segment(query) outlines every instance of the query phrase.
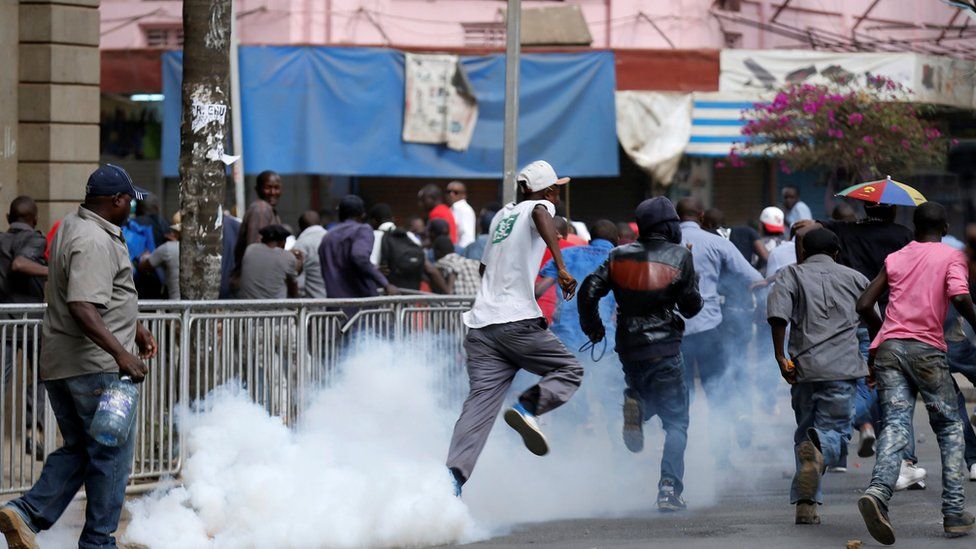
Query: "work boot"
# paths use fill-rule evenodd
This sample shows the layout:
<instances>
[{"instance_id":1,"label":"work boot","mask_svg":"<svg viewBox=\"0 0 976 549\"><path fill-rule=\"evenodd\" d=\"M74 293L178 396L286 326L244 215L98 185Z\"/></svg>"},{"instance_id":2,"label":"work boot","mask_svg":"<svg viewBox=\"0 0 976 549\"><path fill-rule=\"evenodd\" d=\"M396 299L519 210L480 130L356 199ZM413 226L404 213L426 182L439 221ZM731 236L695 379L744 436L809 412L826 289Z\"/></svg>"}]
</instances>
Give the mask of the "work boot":
<instances>
[{"instance_id":1,"label":"work boot","mask_svg":"<svg viewBox=\"0 0 976 549\"><path fill-rule=\"evenodd\" d=\"M795 524L800 525L819 525L821 522L820 518L817 512L817 505L815 502L807 501L799 501L795 507Z\"/></svg>"},{"instance_id":2,"label":"work boot","mask_svg":"<svg viewBox=\"0 0 976 549\"><path fill-rule=\"evenodd\" d=\"M523 442L529 451L538 456L543 456L547 454L549 450L547 441L539 426L535 416L527 411L521 403L516 403L513 407L506 411L504 415L504 419L509 426L521 435Z\"/></svg>"},{"instance_id":3,"label":"work boot","mask_svg":"<svg viewBox=\"0 0 976 549\"><path fill-rule=\"evenodd\" d=\"M677 494L673 483L669 480L665 480L661 483L657 500L658 510L661 512L674 512L684 510L688 507L679 494Z\"/></svg>"},{"instance_id":4,"label":"work boot","mask_svg":"<svg viewBox=\"0 0 976 549\"><path fill-rule=\"evenodd\" d=\"M960 513L962 514L946 515L944 518L944 530L947 537L959 537L967 535L973 529L976 522L973 515L967 512Z\"/></svg>"},{"instance_id":5,"label":"work boot","mask_svg":"<svg viewBox=\"0 0 976 549\"><path fill-rule=\"evenodd\" d=\"M797 483L797 488L799 499L804 500L815 501L824 467L824 459L822 454L811 441L804 441L798 446L797 453L800 464L796 475Z\"/></svg>"},{"instance_id":6,"label":"work boot","mask_svg":"<svg viewBox=\"0 0 976 549\"><path fill-rule=\"evenodd\" d=\"M864 494L858 501L858 508L869 532L875 540L885 545L891 545L895 543L895 536L892 525L889 520L886 506L879 500L870 494Z\"/></svg>"},{"instance_id":7,"label":"work boot","mask_svg":"<svg viewBox=\"0 0 976 549\"><path fill-rule=\"evenodd\" d=\"M623 428L623 439L626 447L633 453L638 453L642 450L644 445L643 424L643 412L641 400L639 394L631 389L625 389L624 394L623 415L624 419Z\"/></svg>"},{"instance_id":8,"label":"work boot","mask_svg":"<svg viewBox=\"0 0 976 549\"><path fill-rule=\"evenodd\" d=\"M35 542L35 534L27 524L19 512L8 505L0 509L0 530L6 539L6 542L9 549L39 549L39 545Z\"/></svg>"}]
</instances>

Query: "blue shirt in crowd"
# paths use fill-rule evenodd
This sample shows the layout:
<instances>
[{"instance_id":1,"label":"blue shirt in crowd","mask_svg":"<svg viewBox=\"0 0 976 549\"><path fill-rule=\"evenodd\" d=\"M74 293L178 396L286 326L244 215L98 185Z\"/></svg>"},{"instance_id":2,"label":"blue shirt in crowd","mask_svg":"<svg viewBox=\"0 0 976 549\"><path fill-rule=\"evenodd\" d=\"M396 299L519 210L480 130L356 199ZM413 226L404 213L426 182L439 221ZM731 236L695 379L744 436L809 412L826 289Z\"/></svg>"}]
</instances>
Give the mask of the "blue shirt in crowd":
<instances>
[{"instance_id":1,"label":"blue shirt in crowd","mask_svg":"<svg viewBox=\"0 0 976 549\"><path fill-rule=\"evenodd\" d=\"M562 256L568 272L580 283L606 261L614 246L609 240L595 239L588 245L562 249ZM567 346L571 352L576 352L588 339L580 327L576 296L569 301L563 300L561 290L556 285L559 296L551 327L552 332ZM608 333L614 332L613 314L616 308L614 297L611 293L600 301L600 314ZM553 260L549 260L540 271L539 276L549 278L558 279L556 267Z\"/></svg>"},{"instance_id":2,"label":"blue shirt in crowd","mask_svg":"<svg viewBox=\"0 0 976 549\"><path fill-rule=\"evenodd\" d=\"M704 301L704 306L700 313L690 319L686 319L685 334L689 335L704 332L718 327L722 320L721 304L718 290L720 279L728 285L742 284L742 291L746 291L749 284L762 279L762 275L755 270L731 242L717 235L701 229L698 223L691 221L681 222L682 245L690 244L696 273L699 278L699 290Z\"/></svg>"}]
</instances>

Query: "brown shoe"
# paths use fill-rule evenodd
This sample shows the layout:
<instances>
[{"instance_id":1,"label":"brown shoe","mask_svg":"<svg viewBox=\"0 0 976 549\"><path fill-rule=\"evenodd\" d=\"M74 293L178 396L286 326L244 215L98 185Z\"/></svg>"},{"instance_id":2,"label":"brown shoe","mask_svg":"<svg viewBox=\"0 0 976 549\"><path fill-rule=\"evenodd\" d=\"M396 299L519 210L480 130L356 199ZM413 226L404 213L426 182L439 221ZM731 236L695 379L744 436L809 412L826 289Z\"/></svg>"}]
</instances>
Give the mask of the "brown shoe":
<instances>
[{"instance_id":1,"label":"brown shoe","mask_svg":"<svg viewBox=\"0 0 976 549\"><path fill-rule=\"evenodd\" d=\"M795 524L800 525L817 525L821 523L820 518L817 512L817 504L808 502L798 502L795 506Z\"/></svg>"},{"instance_id":2,"label":"brown shoe","mask_svg":"<svg viewBox=\"0 0 976 549\"><path fill-rule=\"evenodd\" d=\"M5 537L9 549L40 549L35 540L35 534L25 522L19 513L9 506L0 508L0 531Z\"/></svg>"},{"instance_id":3,"label":"brown shoe","mask_svg":"<svg viewBox=\"0 0 976 549\"><path fill-rule=\"evenodd\" d=\"M811 441L804 441L798 446L797 453L800 462L800 466L797 472L797 488L799 499L804 500L815 501L821 478L822 473L824 469L824 459L822 454Z\"/></svg>"},{"instance_id":4,"label":"brown shoe","mask_svg":"<svg viewBox=\"0 0 976 549\"><path fill-rule=\"evenodd\" d=\"M858 501L858 507L867 528L872 537L879 542L885 545L891 545L895 543L895 535L885 507L878 499L871 495L865 494L860 497Z\"/></svg>"}]
</instances>

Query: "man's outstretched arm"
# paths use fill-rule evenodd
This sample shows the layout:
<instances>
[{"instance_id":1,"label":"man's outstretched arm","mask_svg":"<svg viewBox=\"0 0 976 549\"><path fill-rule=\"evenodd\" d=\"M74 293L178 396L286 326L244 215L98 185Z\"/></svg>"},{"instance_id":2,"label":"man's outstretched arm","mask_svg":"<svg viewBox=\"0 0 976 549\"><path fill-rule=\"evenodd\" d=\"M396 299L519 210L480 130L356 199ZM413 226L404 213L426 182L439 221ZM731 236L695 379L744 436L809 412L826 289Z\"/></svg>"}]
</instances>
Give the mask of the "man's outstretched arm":
<instances>
[{"instance_id":1,"label":"man's outstretched arm","mask_svg":"<svg viewBox=\"0 0 976 549\"><path fill-rule=\"evenodd\" d=\"M888 290L888 281L886 268L882 268L881 272L878 275L870 284L857 301L856 308L857 313L867 325L872 340L882 327L883 321L876 307L878 301L883 293Z\"/></svg>"},{"instance_id":2,"label":"man's outstretched arm","mask_svg":"<svg viewBox=\"0 0 976 549\"><path fill-rule=\"evenodd\" d=\"M532 210L532 218L539 233L545 242L553 257L557 270L559 284L563 291L564 300L569 301L576 293L577 282L566 269L559 244L559 237L552 217L547 208L540 204Z\"/></svg>"}]
</instances>

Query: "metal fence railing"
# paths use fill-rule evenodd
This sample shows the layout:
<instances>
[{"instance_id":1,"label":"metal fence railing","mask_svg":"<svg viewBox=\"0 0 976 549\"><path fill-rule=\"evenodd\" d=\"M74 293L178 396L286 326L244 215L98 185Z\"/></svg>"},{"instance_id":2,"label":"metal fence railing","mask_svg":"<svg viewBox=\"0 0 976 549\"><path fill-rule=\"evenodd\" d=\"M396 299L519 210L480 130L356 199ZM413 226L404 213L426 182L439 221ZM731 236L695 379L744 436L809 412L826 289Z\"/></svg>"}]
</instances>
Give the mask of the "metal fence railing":
<instances>
[{"instance_id":1,"label":"metal fence railing","mask_svg":"<svg viewBox=\"0 0 976 549\"><path fill-rule=\"evenodd\" d=\"M153 483L163 476L179 474L185 455L179 439L175 413L180 406L196 401L221 384L232 381L239 382L253 400L291 425L304 408L308 390L330 384L341 367L342 352L364 337L377 337L409 345L412 350L432 354L429 364L443 364L445 356L454 358L436 377L441 388L450 398L460 398L463 385L463 340L466 330L460 315L470 307L473 297L411 295L343 300L234 301L153 301L140 303L140 318L157 340L159 353L149 364L150 372L141 387L131 484ZM0 494L20 494L37 480L43 458L59 446L56 423L39 379L39 354L44 304L36 305L0 305L0 357L5 369L0 384Z\"/></svg>"}]
</instances>

